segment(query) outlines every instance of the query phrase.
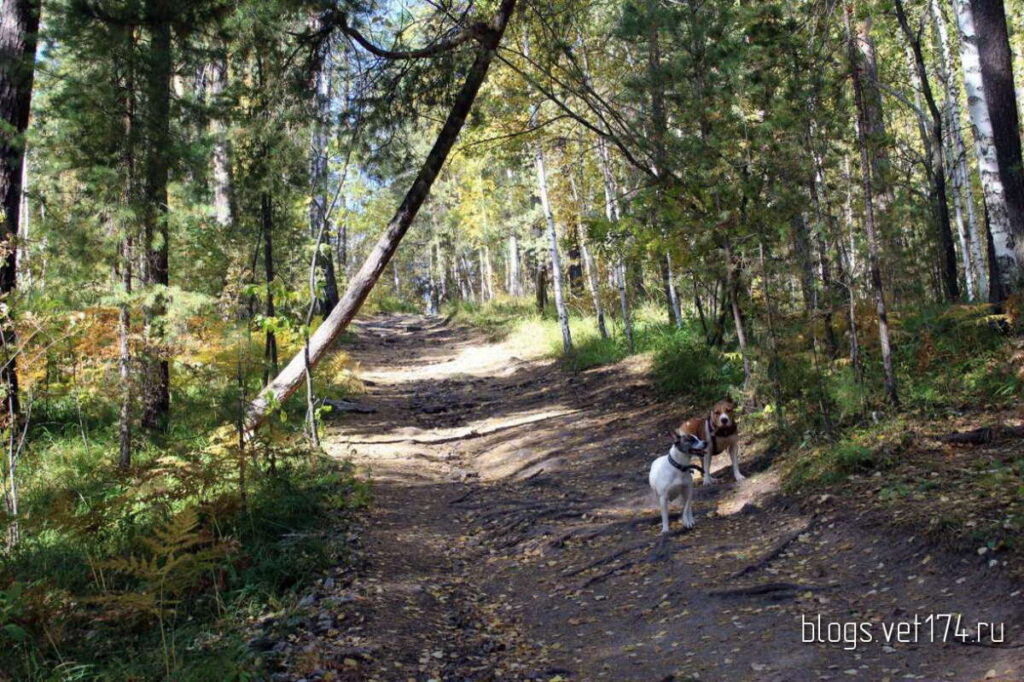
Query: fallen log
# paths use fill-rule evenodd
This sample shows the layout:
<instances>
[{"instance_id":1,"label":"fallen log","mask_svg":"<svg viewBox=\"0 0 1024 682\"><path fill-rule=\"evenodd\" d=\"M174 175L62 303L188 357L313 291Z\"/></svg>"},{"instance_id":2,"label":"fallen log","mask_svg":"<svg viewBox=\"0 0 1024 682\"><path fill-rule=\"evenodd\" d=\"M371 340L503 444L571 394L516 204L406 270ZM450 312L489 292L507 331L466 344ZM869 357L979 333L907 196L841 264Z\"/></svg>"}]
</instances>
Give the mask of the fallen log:
<instances>
[{"instance_id":1,"label":"fallen log","mask_svg":"<svg viewBox=\"0 0 1024 682\"><path fill-rule=\"evenodd\" d=\"M936 439L942 442L954 444L962 444L977 445L986 444L998 439L1017 438L1024 437L1024 426L998 426L996 427L985 427L962 432L954 432L940 436Z\"/></svg>"},{"instance_id":2,"label":"fallen log","mask_svg":"<svg viewBox=\"0 0 1024 682\"><path fill-rule=\"evenodd\" d=\"M331 407L333 411L340 412L345 412L363 414L369 414L377 412L376 408L369 406L344 400L323 399L323 404Z\"/></svg>"}]
</instances>

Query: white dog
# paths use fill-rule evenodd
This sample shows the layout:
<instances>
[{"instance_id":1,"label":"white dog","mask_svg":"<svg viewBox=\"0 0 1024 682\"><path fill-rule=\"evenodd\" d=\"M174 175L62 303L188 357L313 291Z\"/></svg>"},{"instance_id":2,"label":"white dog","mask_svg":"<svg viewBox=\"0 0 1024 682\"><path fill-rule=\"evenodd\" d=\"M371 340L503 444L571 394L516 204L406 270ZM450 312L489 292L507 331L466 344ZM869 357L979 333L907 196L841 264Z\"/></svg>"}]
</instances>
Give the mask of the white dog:
<instances>
[{"instance_id":1,"label":"white dog","mask_svg":"<svg viewBox=\"0 0 1024 682\"><path fill-rule=\"evenodd\" d=\"M707 447L707 443L698 437L690 434L673 431L673 442L668 454L658 458L652 463L648 480L660 506L662 521L662 534L669 533L669 503L684 493L685 498L683 510L680 519L685 528L692 528L695 524L691 506L693 494L693 482L692 471L697 470L704 474L702 467L690 463L690 458L694 453L701 454Z\"/></svg>"}]
</instances>

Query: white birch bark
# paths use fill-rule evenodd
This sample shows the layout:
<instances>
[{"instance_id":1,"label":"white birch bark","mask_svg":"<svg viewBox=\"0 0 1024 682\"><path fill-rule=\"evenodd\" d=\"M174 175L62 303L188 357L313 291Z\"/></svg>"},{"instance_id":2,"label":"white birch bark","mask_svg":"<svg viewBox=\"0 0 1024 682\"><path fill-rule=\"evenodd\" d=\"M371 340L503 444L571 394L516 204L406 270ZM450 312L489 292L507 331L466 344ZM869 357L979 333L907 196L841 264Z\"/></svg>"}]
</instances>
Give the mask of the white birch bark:
<instances>
[{"instance_id":1,"label":"white birch bark","mask_svg":"<svg viewBox=\"0 0 1024 682\"><path fill-rule=\"evenodd\" d=\"M665 266L667 273L667 283L669 302L672 312L674 325L678 328L682 328L682 319L680 303L674 279L674 271L670 254L666 252L665 257Z\"/></svg>"},{"instance_id":2,"label":"white birch bark","mask_svg":"<svg viewBox=\"0 0 1024 682\"><path fill-rule=\"evenodd\" d=\"M966 149L961 132L961 112L959 102L959 88L953 75L954 67L946 22L937 0L933 0L930 5L940 47L940 77L946 88L947 123L949 152L947 156L950 176L953 184L954 207L963 255L967 287L970 300L974 300L988 288L985 264L967 163Z\"/></svg>"},{"instance_id":3,"label":"white birch bark","mask_svg":"<svg viewBox=\"0 0 1024 682\"><path fill-rule=\"evenodd\" d=\"M605 196L605 209L607 218L610 223L617 224L620 217L617 188L614 176L611 170L610 157L607 143L599 137L597 146L599 166L602 177ZM635 351L631 314L626 283L626 267L624 258L620 249L614 270L614 286L618 289L624 330L630 352Z\"/></svg>"},{"instance_id":4,"label":"white birch bark","mask_svg":"<svg viewBox=\"0 0 1024 682\"><path fill-rule=\"evenodd\" d=\"M521 279L520 260L520 253L518 239L515 234L510 234L508 239L507 270L507 290L510 295L514 297L520 297L524 295Z\"/></svg>"},{"instance_id":5,"label":"white birch bark","mask_svg":"<svg viewBox=\"0 0 1024 682\"><path fill-rule=\"evenodd\" d=\"M1000 277L1005 285L1009 285L1012 280L1016 264L1010 224L993 136L993 130L984 90L972 10L968 0L951 0L956 13L960 36L961 63L975 143L975 148L985 202L988 212L988 221ZM990 278L997 273L989 273Z\"/></svg>"},{"instance_id":6,"label":"white birch bark","mask_svg":"<svg viewBox=\"0 0 1024 682\"><path fill-rule=\"evenodd\" d=\"M549 200L543 151L539 142L535 147L535 165L537 174L538 190L542 208L546 220L552 270L552 281L557 313L562 335L564 353L572 352L572 342L567 310L563 293L561 263L558 248L557 228Z\"/></svg>"},{"instance_id":7,"label":"white birch bark","mask_svg":"<svg viewBox=\"0 0 1024 682\"><path fill-rule=\"evenodd\" d=\"M600 289L598 279L597 267L589 248L587 236L582 217L582 198L578 191L574 175L570 173L569 176L571 193L577 208L577 237L579 242L584 271L594 308L598 330L602 338L609 338L605 319L605 315L600 295Z\"/></svg>"}]
</instances>

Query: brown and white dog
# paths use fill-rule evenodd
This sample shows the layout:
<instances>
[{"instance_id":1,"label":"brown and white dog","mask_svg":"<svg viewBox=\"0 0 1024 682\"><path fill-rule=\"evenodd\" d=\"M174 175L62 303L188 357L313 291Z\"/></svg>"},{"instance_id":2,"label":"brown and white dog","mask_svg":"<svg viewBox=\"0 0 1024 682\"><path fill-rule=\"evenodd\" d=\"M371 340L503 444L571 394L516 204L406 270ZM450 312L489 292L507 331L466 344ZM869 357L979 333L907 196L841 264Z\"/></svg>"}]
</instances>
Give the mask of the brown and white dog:
<instances>
[{"instance_id":1,"label":"brown and white dog","mask_svg":"<svg viewBox=\"0 0 1024 682\"><path fill-rule=\"evenodd\" d=\"M708 415L687 420L677 429L682 433L691 435L707 443L703 457L703 485L709 485L718 481L711 475L711 457L729 450L734 478L738 482L746 478L739 472L739 440L736 420L734 415L735 404L729 397L715 403Z\"/></svg>"}]
</instances>

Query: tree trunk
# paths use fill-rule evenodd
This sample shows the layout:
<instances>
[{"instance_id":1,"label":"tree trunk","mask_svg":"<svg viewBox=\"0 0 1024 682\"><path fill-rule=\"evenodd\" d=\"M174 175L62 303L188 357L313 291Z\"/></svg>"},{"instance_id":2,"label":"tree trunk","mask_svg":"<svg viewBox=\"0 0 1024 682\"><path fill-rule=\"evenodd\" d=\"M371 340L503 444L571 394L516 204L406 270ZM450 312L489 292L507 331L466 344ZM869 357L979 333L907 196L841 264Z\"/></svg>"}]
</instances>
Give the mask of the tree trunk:
<instances>
[{"instance_id":1,"label":"tree trunk","mask_svg":"<svg viewBox=\"0 0 1024 682\"><path fill-rule=\"evenodd\" d=\"M134 225L119 225L121 233L113 274L120 282L124 299L118 307L118 343L120 394L119 425L119 449L118 466L123 472L131 466L133 453L132 442L132 404L133 400L130 343L131 316L130 311L133 284L134 242ZM136 100L136 83L133 65L128 64L125 81L121 86L125 96L124 107L125 113L123 162L125 178L123 200L126 207L133 208L138 199L136 156L137 151ZM133 33L128 46L132 51L137 48Z\"/></svg>"},{"instance_id":2,"label":"tree trunk","mask_svg":"<svg viewBox=\"0 0 1024 682\"><path fill-rule=\"evenodd\" d=\"M617 263L616 270L616 284L619 294L620 307L623 324L624 333L630 353L635 352L635 345L627 285L627 271L625 259L620 256Z\"/></svg>"},{"instance_id":3,"label":"tree trunk","mask_svg":"<svg viewBox=\"0 0 1024 682\"><path fill-rule=\"evenodd\" d=\"M517 236L510 233L508 241L508 250L506 267L507 271L507 290L509 294L514 297L522 297L524 293L522 284L520 266L520 251Z\"/></svg>"},{"instance_id":4,"label":"tree trunk","mask_svg":"<svg viewBox=\"0 0 1024 682\"><path fill-rule=\"evenodd\" d=\"M895 7L898 21L912 52L916 78L926 103L930 121L927 130L930 140L927 151L929 164L929 179L932 186L934 216L940 256L939 269L945 301L955 301L960 297L956 263L956 257L950 221L946 183L946 167L942 121L942 115L936 103L929 81L920 39L910 26L901 0L895 0Z\"/></svg>"},{"instance_id":5,"label":"tree trunk","mask_svg":"<svg viewBox=\"0 0 1024 682\"><path fill-rule=\"evenodd\" d=\"M266 420L272 405L282 404L296 390L308 367L314 368L355 315L377 281L415 217L454 144L480 89L514 8L516 0L502 0L493 22L482 37L473 63L434 144L406 195L386 229L363 265L353 278L343 298L310 338L308 362L301 352L293 357L281 373L268 385L267 390L250 404L246 416L246 431L250 433Z\"/></svg>"},{"instance_id":6,"label":"tree trunk","mask_svg":"<svg viewBox=\"0 0 1024 682\"><path fill-rule=\"evenodd\" d=\"M570 189L573 201L577 208L576 215L576 234L581 256L584 274L588 287L595 313L597 327L601 337L605 339L609 338L603 306L601 299L597 267L589 248L587 236L582 217L582 198L578 190L574 173L569 173Z\"/></svg>"},{"instance_id":7,"label":"tree trunk","mask_svg":"<svg viewBox=\"0 0 1024 682\"><path fill-rule=\"evenodd\" d=\"M559 253L557 228L549 200L543 149L538 142L535 147L535 163L540 201L547 225L547 235L549 244L552 280L556 309L561 331L563 343L563 351L567 354L572 351L572 342L567 309L563 290L561 261Z\"/></svg>"},{"instance_id":8,"label":"tree trunk","mask_svg":"<svg viewBox=\"0 0 1024 682\"><path fill-rule=\"evenodd\" d=\"M1012 60L1003 0L970 0L976 33L984 95L992 127L993 141L1003 187L1003 195L1007 217L1008 235L1000 235L1001 241L993 235L1001 270L1004 296L1020 287L1021 268L1024 264L1024 168L1022 162L1019 119L1012 68Z\"/></svg>"},{"instance_id":9,"label":"tree trunk","mask_svg":"<svg viewBox=\"0 0 1024 682\"><path fill-rule=\"evenodd\" d=\"M315 56L312 71L313 109L310 167L311 201L309 211L309 235L314 238L321 232L321 226L328 218L329 213L327 184L328 176L328 149L331 127L331 108L332 48L329 40L323 42L320 52ZM323 289L318 292L317 306L322 316L326 317L338 302L339 292L330 247L318 249L316 255L316 269ZM321 23L319 19L314 19L314 29L319 28Z\"/></svg>"},{"instance_id":10,"label":"tree trunk","mask_svg":"<svg viewBox=\"0 0 1024 682\"><path fill-rule=\"evenodd\" d=\"M228 63L225 49L217 54L211 63L210 92L214 114L211 120L211 132L213 139L212 170L214 201L214 214L217 224L222 228L228 228L233 222L235 210L231 161L231 148L222 112L224 104L220 100L228 84Z\"/></svg>"},{"instance_id":11,"label":"tree trunk","mask_svg":"<svg viewBox=\"0 0 1024 682\"><path fill-rule=\"evenodd\" d=\"M865 210L865 228L868 244L870 277L874 293L879 329L879 335L885 378L886 397L893 406L897 406L899 402L891 351L888 320L881 271L875 222L873 170L869 148L868 132L869 128L868 120L869 108L866 101L863 83L865 76L861 69L850 24L853 11L853 4L848 2L844 12L849 44L849 56L858 116L858 144L860 149L862 180Z\"/></svg>"},{"instance_id":12,"label":"tree trunk","mask_svg":"<svg viewBox=\"0 0 1024 682\"><path fill-rule=\"evenodd\" d=\"M875 199L875 210L879 216L885 215L893 201L893 192L890 180L891 172L891 163L889 157L884 115L875 48L871 35L872 21L870 17L856 25L856 51L857 68L862 71L861 86L864 97L865 136L871 141L872 188Z\"/></svg>"},{"instance_id":13,"label":"tree trunk","mask_svg":"<svg viewBox=\"0 0 1024 682\"><path fill-rule=\"evenodd\" d=\"M118 465L121 470L126 470L130 467L132 459L132 433L131 414L132 392L129 338L131 321L130 314L130 303L126 300L119 305L118 326L119 373L120 387L119 438L119 454ZM122 241L119 249L120 267L119 273L125 297L130 297L132 290L132 239L126 236Z\"/></svg>"},{"instance_id":14,"label":"tree trunk","mask_svg":"<svg viewBox=\"0 0 1024 682\"><path fill-rule=\"evenodd\" d=\"M165 322L169 276L168 184L170 160L170 104L173 63L169 9L162 0L147 0L146 11L151 23L151 40L147 56L147 83L145 187L143 200L144 282L153 291L151 302L145 309L148 355L146 359L144 402L142 425L151 430L166 430L170 407L169 384L169 363L166 357L165 336Z\"/></svg>"},{"instance_id":15,"label":"tree trunk","mask_svg":"<svg viewBox=\"0 0 1024 682\"><path fill-rule=\"evenodd\" d=\"M817 151L812 151L814 167L809 186L811 196L819 229L814 239L821 278L822 299L819 305L822 311L828 356L831 361L838 357L838 345L833 324L834 310L836 302L836 286L832 275L831 262L828 245L832 241L838 242L840 232L827 195L828 189L825 182L824 169L821 156ZM815 150L814 130L812 126L808 139L809 146Z\"/></svg>"},{"instance_id":16,"label":"tree trunk","mask_svg":"<svg viewBox=\"0 0 1024 682\"><path fill-rule=\"evenodd\" d=\"M701 295L700 294L698 278L695 270L692 274L693 294L694 305L695 305L702 328L706 342L711 346L710 335L710 330L705 313Z\"/></svg>"},{"instance_id":17,"label":"tree trunk","mask_svg":"<svg viewBox=\"0 0 1024 682\"><path fill-rule=\"evenodd\" d=\"M597 146L598 152L598 165L602 176L605 199L605 206L606 216L610 223L617 224L620 216L617 185L611 167L610 156L607 144L603 138L599 138ZM628 347L631 353L635 351L635 347L631 313L626 278L626 262L620 250L614 269L614 281L619 293L619 300L624 334L627 340ZM621 249L625 249L625 244L621 244Z\"/></svg>"},{"instance_id":18,"label":"tree trunk","mask_svg":"<svg viewBox=\"0 0 1024 682\"><path fill-rule=\"evenodd\" d=\"M535 303L538 314L543 314L548 302L547 291L547 267L546 262L538 258L535 271Z\"/></svg>"},{"instance_id":19,"label":"tree trunk","mask_svg":"<svg viewBox=\"0 0 1024 682\"><path fill-rule=\"evenodd\" d=\"M744 323L739 302L739 296L740 284L738 270L738 263L733 255L730 243L726 240L724 246L726 262L726 272L729 301L737 336L738 343L743 363L744 375L744 391L749 390L751 384L752 372L748 349Z\"/></svg>"},{"instance_id":20,"label":"tree trunk","mask_svg":"<svg viewBox=\"0 0 1024 682\"><path fill-rule=\"evenodd\" d=\"M273 253L273 210L272 197L265 190L261 195L261 217L263 242L265 282L265 314L268 325L265 341L263 384L267 385L268 379L278 374L278 349L272 320L276 315L273 292L273 283L275 276Z\"/></svg>"},{"instance_id":21,"label":"tree trunk","mask_svg":"<svg viewBox=\"0 0 1024 682\"><path fill-rule=\"evenodd\" d=\"M674 280L674 274L672 266L670 254L666 252L661 260L660 265L661 272L668 316L668 321L678 328L682 328L682 320L680 306Z\"/></svg>"},{"instance_id":22,"label":"tree trunk","mask_svg":"<svg viewBox=\"0 0 1024 682\"><path fill-rule=\"evenodd\" d=\"M953 76L953 63L946 20L937 0L931 0L930 6L939 45L939 76L945 87L945 105L947 116L947 151L948 173L953 183L954 208L960 241L965 273L965 282L970 300L976 300L981 292L987 291L987 282L967 162L966 150L960 128L961 116L959 102L960 95L956 80Z\"/></svg>"},{"instance_id":23,"label":"tree trunk","mask_svg":"<svg viewBox=\"0 0 1024 682\"><path fill-rule=\"evenodd\" d=\"M799 266L799 281L805 312L813 325L814 319L813 311L815 306L815 291L813 263L811 257L810 239L805 218L800 211L794 213L790 220L793 237L793 245Z\"/></svg>"},{"instance_id":24,"label":"tree trunk","mask_svg":"<svg viewBox=\"0 0 1024 682\"><path fill-rule=\"evenodd\" d=\"M1001 172L987 92L983 77L978 38L971 3L967 0L953 0L960 32L961 61L965 86L985 204L989 234L985 241L991 240L994 250L994 259L989 259L989 301L1002 301L1008 287L1016 276L1018 265L1014 251L1010 214L1007 207L1006 190Z\"/></svg>"},{"instance_id":25,"label":"tree trunk","mask_svg":"<svg viewBox=\"0 0 1024 682\"><path fill-rule=\"evenodd\" d=\"M13 315L11 297L17 283L17 242L22 189L21 182L25 148L24 135L29 123L40 10L40 0L4 0L0 12L0 125L4 129L0 137L0 200L2 204L2 221L0 225L0 241L2 245L0 272L0 296L8 307L8 317ZM0 399L0 412L19 413L19 402L16 361L12 356L3 357L3 366L0 370L0 382L6 395ZM3 340L5 349L17 347L13 326L9 319L3 321Z\"/></svg>"},{"instance_id":26,"label":"tree trunk","mask_svg":"<svg viewBox=\"0 0 1024 682\"><path fill-rule=\"evenodd\" d=\"M480 302L483 303L489 300L487 289L487 280L486 267L483 247L479 247L475 250L477 251L478 267L478 277L480 296Z\"/></svg>"}]
</instances>

